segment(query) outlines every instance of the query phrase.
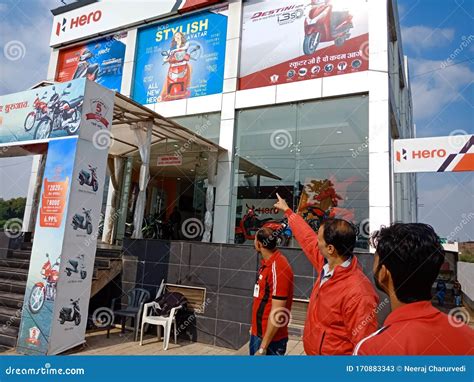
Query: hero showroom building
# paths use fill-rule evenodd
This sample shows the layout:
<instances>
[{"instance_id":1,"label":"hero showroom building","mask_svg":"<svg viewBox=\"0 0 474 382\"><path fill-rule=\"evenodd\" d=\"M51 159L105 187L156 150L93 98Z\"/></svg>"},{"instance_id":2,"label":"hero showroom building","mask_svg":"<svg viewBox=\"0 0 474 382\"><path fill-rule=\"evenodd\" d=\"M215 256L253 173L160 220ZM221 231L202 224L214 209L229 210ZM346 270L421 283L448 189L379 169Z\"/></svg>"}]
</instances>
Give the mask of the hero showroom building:
<instances>
[{"instance_id":1,"label":"hero showroom building","mask_svg":"<svg viewBox=\"0 0 474 382\"><path fill-rule=\"evenodd\" d=\"M129 110L145 116L148 109L198 134L199 140L184 131L179 141L173 138L174 132L149 130L155 142L149 150L149 180L143 176L143 148L131 136L114 136L108 159L109 184L103 199L104 227L101 241L122 245L120 288L115 297L138 286L154 294L161 281L182 286L196 298L194 340L239 349L248 339L252 292L258 260L251 245L254 233L264 219L281 219L273 207L276 191L316 229L325 217L336 216L352 221L359 229L357 252L365 271L370 274L372 256L368 255L368 232L393 221L416 222L417 194L415 174L393 172L394 139L415 137L407 60L403 54L396 2L392 0L270 0L229 1L181 0L120 2L87 0L54 9L48 82L65 82L84 77L134 100L115 95L114 123L134 122ZM300 331L316 274L290 235L283 244L295 274L295 299L291 328ZM139 228L130 236L131 219L144 204L145 216L153 215L178 225L171 238L176 240L142 240ZM33 231L38 178L44 161L35 156L23 230ZM110 300L95 301L100 295L94 279L89 313L98 305L109 305ZM92 168L82 181L94 187ZM62 349L84 342L83 334ZM128 114L120 110L128 104Z\"/></svg>"},{"instance_id":2,"label":"hero showroom building","mask_svg":"<svg viewBox=\"0 0 474 382\"><path fill-rule=\"evenodd\" d=\"M416 180L414 174L394 174L391 156L394 139L415 137L407 62L402 50L396 3L391 1L361 0L312 1L308 0L248 1L179 1L169 0L129 7L126 3L112 5L110 1L83 1L55 10L48 81L66 81L80 77L86 77L121 93L209 139L225 149L218 158L212 241L218 243L242 242L252 236L238 225L252 206L260 218L279 218L271 208L277 191L302 212L308 205L316 205L319 209L305 212L316 219L318 212L344 217L359 226L361 236L368 230L368 220L373 228L394 221L416 222ZM193 218L203 221L207 172L205 153L197 153L192 163L183 163L175 146L171 145L163 152L150 154L152 180L149 185L147 212L170 214L175 205L184 219Z\"/></svg>"}]
</instances>

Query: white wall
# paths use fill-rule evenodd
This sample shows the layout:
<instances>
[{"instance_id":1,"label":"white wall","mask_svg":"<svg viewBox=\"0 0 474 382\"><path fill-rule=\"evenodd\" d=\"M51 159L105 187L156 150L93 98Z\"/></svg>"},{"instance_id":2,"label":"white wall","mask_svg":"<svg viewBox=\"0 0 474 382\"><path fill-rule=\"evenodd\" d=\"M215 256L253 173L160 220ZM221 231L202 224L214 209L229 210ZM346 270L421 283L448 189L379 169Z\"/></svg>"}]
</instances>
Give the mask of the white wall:
<instances>
[{"instance_id":1,"label":"white wall","mask_svg":"<svg viewBox=\"0 0 474 382\"><path fill-rule=\"evenodd\" d=\"M474 263L458 262L457 265L457 269L458 279L461 284L463 293L468 296L471 301L474 301Z\"/></svg>"}]
</instances>

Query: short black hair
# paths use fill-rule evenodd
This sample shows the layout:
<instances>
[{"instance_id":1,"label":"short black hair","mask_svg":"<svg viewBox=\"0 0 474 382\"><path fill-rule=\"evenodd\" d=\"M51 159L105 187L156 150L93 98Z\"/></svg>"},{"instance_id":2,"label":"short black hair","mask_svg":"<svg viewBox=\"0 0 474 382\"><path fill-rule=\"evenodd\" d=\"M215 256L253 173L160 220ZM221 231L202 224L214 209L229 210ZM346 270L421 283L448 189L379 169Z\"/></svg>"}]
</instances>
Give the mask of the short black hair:
<instances>
[{"instance_id":1,"label":"short black hair","mask_svg":"<svg viewBox=\"0 0 474 382\"><path fill-rule=\"evenodd\" d=\"M343 219L330 218L323 221L322 225L323 229L323 236L326 243L333 245L340 256L346 259L352 256L355 247L356 239L356 231L353 225L349 222Z\"/></svg>"},{"instance_id":2,"label":"short black hair","mask_svg":"<svg viewBox=\"0 0 474 382\"><path fill-rule=\"evenodd\" d=\"M397 298L404 303L410 303L432 299L431 288L439 273L441 267L444 262L444 250L439 237L431 226L423 223L394 223L389 227L385 227L371 235L371 244L376 248L376 253L379 257L379 267L384 265L391 273Z\"/></svg>"},{"instance_id":3,"label":"short black hair","mask_svg":"<svg viewBox=\"0 0 474 382\"><path fill-rule=\"evenodd\" d=\"M258 230L256 235L257 241L261 243L263 247L271 251L275 251L277 243L277 238L278 234L272 229L268 227L264 227Z\"/></svg>"}]
</instances>

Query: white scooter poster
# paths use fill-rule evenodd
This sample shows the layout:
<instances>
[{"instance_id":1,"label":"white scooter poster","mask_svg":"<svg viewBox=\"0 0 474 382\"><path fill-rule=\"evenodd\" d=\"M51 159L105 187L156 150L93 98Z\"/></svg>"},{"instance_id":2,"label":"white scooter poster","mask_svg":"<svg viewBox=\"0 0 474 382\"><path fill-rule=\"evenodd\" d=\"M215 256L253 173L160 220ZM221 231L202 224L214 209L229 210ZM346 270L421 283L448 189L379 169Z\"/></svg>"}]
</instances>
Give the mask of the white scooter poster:
<instances>
[{"instance_id":1,"label":"white scooter poster","mask_svg":"<svg viewBox=\"0 0 474 382\"><path fill-rule=\"evenodd\" d=\"M368 13L366 0L248 0L243 7L242 51L240 69L239 89L247 89L282 84L368 70L369 47L368 40Z\"/></svg>"},{"instance_id":2,"label":"white scooter poster","mask_svg":"<svg viewBox=\"0 0 474 382\"><path fill-rule=\"evenodd\" d=\"M114 93L87 80L85 89L83 115L78 137L49 141L44 178L34 238L20 331L17 347L18 352L29 354L57 354L84 342L96 248L101 205L105 180L108 146L103 146L98 142L100 134L111 127L113 110Z\"/></svg>"}]
</instances>

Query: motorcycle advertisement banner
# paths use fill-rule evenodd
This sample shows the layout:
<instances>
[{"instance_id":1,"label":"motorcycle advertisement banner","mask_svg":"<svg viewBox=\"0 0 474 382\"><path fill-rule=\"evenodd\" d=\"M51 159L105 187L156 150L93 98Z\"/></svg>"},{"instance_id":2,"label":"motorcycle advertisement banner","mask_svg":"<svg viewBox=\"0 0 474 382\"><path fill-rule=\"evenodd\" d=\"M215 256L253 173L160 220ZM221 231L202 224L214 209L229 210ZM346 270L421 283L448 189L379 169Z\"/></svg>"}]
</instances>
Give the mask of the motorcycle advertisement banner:
<instances>
[{"instance_id":1,"label":"motorcycle advertisement banner","mask_svg":"<svg viewBox=\"0 0 474 382\"><path fill-rule=\"evenodd\" d=\"M43 224L40 216L36 221L35 238L32 249L29 272L27 281L17 348L19 352L29 354L47 354L51 329L54 318L52 314L57 296L57 288L58 280L62 277L60 271L64 232L68 223L66 219L58 218L55 224ZM49 142L41 193L42 207L44 206L44 200L51 200L50 195L52 191L49 185L60 185L60 192L61 198L65 198L65 206L62 210L62 216L66 215L73 173L74 161L76 154L77 138L68 139L64 138L57 140L53 140Z\"/></svg>"},{"instance_id":2,"label":"motorcycle advertisement banner","mask_svg":"<svg viewBox=\"0 0 474 382\"><path fill-rule=\"evenodd\" d=\"M368 15L366 0L248 0L243 7L242 50L240 68L239 89L248 89L338 75L368 70Z\"/></svg>"},{"instance_id":3,"label":"motorcycle advertisement banner","mask_svg":"<svg viewBox=\"0 0 474 382\"><path fill-rule=\"evenodd\" d=\"M73 81L2 96L0 96L0 145L12 142L27 141L63 137L78 134L82 116L82 108L85 90L85 79L78 79Z\"/></svg>"},{"instance_id":4,"label":"motorcycle advertisement banner","mask_svg":"<svg viewBox=\"0 0 474 382\"><path fill-rule=\"evenodd\" d=\"M166 23L145 28L138 31L136 60L132 98L142 104L152 104L160 102L183 99L221 93L223 86L223 76L225 57L227 22L227 7L214 11L208 11L196 14Z\"/></svg>"},{"instance_id":5,"label":"motorcycle advertisement banner","mask_svg":"<svg viewBox=\"0 0 474 382\"><path fill-rule=\"evenodd\" d=\"M56 354L84 342L93 274L97 240L99 236L99 226L102 198L106 173L108 150L99 148L90 141L79 139L76 159L71 180L71 194L64 235L63 253L61 257L60 278L58 282L58 294L53 315L53 322L50 339L49 354Z\"/></svg>"},{"instance_id":6,"label":"motorcycle advertisement banner","mask_svg":"<svg viewBox=\"0 0 474 382\"><path fill-rule=\"evenodd\" d=\"M71 137L51 140L48 145L48 150L40 197L40 206L36 222L35 234L25 295L17 351L27 354L57 354L84 342L91 285L97 243L98 231L110 136L106 133L105 142L94 134L111 127L114 104L114 92L88 80L84 92L84 113L79 137Z\"/></svg>"},{"instance_id":7,"label":"motorcycle advertisement banner","mask_svg":"<svg viewBox=\"0 0 474 382\"><path fill-rule=\"evenodd\" d=\"M64 82L79 78L86 78L114 91L120 92L121 88L122 75L126 46L124 42L127 35L126 32L111 36L85 44L66 49L60 50L58 59L56 81Z\"/></svg>"}]
</instances>

